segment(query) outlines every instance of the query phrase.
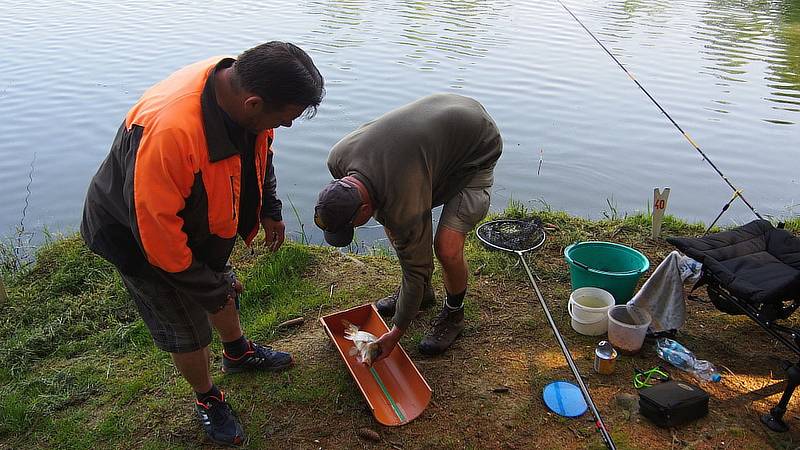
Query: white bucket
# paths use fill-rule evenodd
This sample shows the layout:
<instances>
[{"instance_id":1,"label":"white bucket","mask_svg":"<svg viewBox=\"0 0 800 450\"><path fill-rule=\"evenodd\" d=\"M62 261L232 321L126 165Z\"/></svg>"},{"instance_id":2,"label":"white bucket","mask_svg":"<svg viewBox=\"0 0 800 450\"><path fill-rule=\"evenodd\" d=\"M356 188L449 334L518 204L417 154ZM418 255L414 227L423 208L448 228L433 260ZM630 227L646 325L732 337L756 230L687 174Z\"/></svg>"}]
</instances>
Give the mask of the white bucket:
<instances>
[{"instance_id":1,"label":"white bucket","mask_svg":"<svg viewBox=\"0 0 800 450\"><path fill-rule=\"evenodd\" d=\"M573 329L577 332L584 335L594 336L601 335L607 332L608 328L608 311L614 304L614 299L613 295L602 289L591 287L583 287L572 292L568 304L568 310L569 314L572 319L571 324Z\"/></svg>"},{"instance_id":2,"label":"white bucket","mask_svg":"<svg viewBox=\"0 0 800 450\"><path fill-rule=\"evenodd\" d=\"M608 310L608 339L613 346L622 353L629 354L635 354L641 349L647 330L651 322L651 317L648 311L642 308L632 305L623 305L614 306Z\"/></svg>"},{"instance_id":3,"label":"white bucket","mask_svg":"<svg viewBox=\"0 0 800 450\"><path fill-rule=\"evenodd\" d=\"M573 329L580 334L590 336L596 336L606 334L608 327L608 320L600 319L594 322L583 322L572 316L571 323Z\"/></svg>"}]
</instances>

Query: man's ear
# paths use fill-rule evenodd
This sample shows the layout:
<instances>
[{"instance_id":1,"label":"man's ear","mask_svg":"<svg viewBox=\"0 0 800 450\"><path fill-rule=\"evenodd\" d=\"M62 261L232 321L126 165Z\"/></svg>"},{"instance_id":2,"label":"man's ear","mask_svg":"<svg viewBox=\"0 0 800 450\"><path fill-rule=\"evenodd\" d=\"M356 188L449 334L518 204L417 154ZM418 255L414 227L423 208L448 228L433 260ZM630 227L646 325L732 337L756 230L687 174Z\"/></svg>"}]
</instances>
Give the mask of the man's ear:
<instances>
[{"instance_id":1,"label":"man's ear","mask_svg":"<svg viewBox=\"0 0 800 450\"><path fill-rule=\"evenodd\" d=\"M246 111L260 111L263 107L264 103L262 97L253 95L246 98L244 103Z\"/></svg>"},{"instance_id":2,"label":"man's ear","mask_svg":"<svg viewBox=\"0 0 800 450\"><path fill-rule=\"evenodd\" d=\"M368 222L373 212L370 203L362 203L358 210L358 213L356 217L357 221L359 222L357 226L363 225L364 223Z\"/></svg>"}]
</instances>

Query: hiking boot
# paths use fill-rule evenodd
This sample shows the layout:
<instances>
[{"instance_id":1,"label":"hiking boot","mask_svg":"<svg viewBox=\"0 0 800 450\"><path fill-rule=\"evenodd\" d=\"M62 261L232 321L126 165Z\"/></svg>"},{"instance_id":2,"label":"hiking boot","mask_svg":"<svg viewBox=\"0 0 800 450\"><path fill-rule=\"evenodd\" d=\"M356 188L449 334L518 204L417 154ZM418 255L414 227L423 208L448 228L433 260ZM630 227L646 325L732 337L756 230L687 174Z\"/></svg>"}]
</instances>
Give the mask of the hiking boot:
<instances>
[{"instance_id":1,"label":"hiking boot","mask_svg":"<svg viewBox=\"0 0 800 450\"><path fill-rule=\"evenodd\" d=\"M426 355L437 355L442 353L449 348L465 328L463 307L457 310L451 310L445 305L442 310L431 322L432 329L424 336L419 345L419 352Z\"/></svg>"},{"instance_id":2,"label":"hiking boot","mask_svg":"<svg viewBox=\"0 0 800 450\"><path fill-rule=\"evenodd\" d=\"M400 286L391 294L383 298L376 301L375 305L380 315L387 317L391 317L395 314L396 306L400 290ZM431 285L426 285L423 294L422 301L420 307L420 312L429 308L435 304L435 293Z\"/></svg>"},{"instance_id":3,"label":"hiking boot","mask_svg":"<svg viewBox=\"0 0 800 450\"><path fill-rule=\"evenodd\" d=\"M212 395L205 403L195 400L195 411L209 439L218 444L229 446L242 446L245 442L245 434L236 414L225 400L224 392L220 392L220 399Z\"/></svg>"},{"instance_id":4,"label":"hiking boot","mask_svg":"<svg viewBox=\"0 0 800 450\"><path fill-rule=\"evenodd\" d=\"M251 370L268 371L272 372L279 371L289 368L293 365L293 358L289 353L277 351L273 351L271 347L258 344L248 340L249 349L242 355L236 358L230 357L223 350L223 358L222 371L225 373L236 373Z\"/></svg>"}]
</instances>

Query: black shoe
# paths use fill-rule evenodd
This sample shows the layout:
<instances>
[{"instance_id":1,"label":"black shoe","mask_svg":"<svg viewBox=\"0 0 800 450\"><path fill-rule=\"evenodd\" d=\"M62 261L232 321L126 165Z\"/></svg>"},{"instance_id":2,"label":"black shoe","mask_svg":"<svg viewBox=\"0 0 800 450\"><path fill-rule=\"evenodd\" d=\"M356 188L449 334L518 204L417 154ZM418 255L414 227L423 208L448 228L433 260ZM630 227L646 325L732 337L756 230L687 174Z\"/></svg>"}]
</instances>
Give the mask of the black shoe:
<instances>
[{"instance_id":1,"label":"black shoe","mask_svg":"<svg viewBox=\"0 0 800 450\"><path fill-rule=\"evenodd\" d=\"M449 348L465 328L463 307L454 311L445 306L442 310L431 322L432 329L424 336L419 345L419 352L426 355L437 355L442 353Z\"/></svg>"},{"instance_id":2,"label":"black shoe","mask_svg":"<svg viewBox=\"0 0 800 450\"><path fill-rule=\"evenodd\" d=\"M391 317L395 314L396 304L399 296L400 288L399 286L393 293L383 298L376 301L375 305L380 315L387 317ZM423 297L420 307L420 311L428 309L436 303L435 294L434 290L430 285L426 285L424 290Z\"/></svg>"},{"instance_id":3,"label":"black shoe","mask_svg":"<svg viewBox=\"0 0 800 450\"><path fill-rule=\"evenodd\" d=\"M225 373L236 373L249 370L272 371L270 372L285 370L293 365L293 358L289 353L277 351L273 351L271 347L258 344L248 340L249 349L242 355L236 358L230 357L223 350L223 358L222 371Z\"/></svg>"},{"instance_id":4,"label":"black shoe","mask_svg":"<svg viewBox=\"0 0 800 450\"><path fill-rule=\"evenodd\" d=\"M219 398L212 396L205 402L195 401L195 411L209 439L218 444L229 446L242 446L245 442L246 436L236 414L225 400L223 391Z\"/></svg>"}]
</instances>

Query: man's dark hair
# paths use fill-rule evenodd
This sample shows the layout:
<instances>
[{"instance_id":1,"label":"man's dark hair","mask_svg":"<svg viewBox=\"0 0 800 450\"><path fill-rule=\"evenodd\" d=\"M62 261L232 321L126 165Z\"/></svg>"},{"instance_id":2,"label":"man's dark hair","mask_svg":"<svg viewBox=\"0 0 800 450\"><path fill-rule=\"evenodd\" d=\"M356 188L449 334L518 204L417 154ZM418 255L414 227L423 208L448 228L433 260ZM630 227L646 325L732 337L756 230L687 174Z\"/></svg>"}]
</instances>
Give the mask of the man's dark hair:
<instances>
[{"instance_id":1,"label":"man's dark hair","mask_svg":"<svg viewBox=\"0 0 800 450\"><path fill-rule=\"evenodd\" d=\"M290 104L306 106L306 117L313 117L325 94L324 79L307 53L295 45L287 42L271 41L246 50L239 56L234 64L234 84L238 87L261 97L265 103L265 108L270 109L282 108Z\"/></svg>"}]
</instances>

